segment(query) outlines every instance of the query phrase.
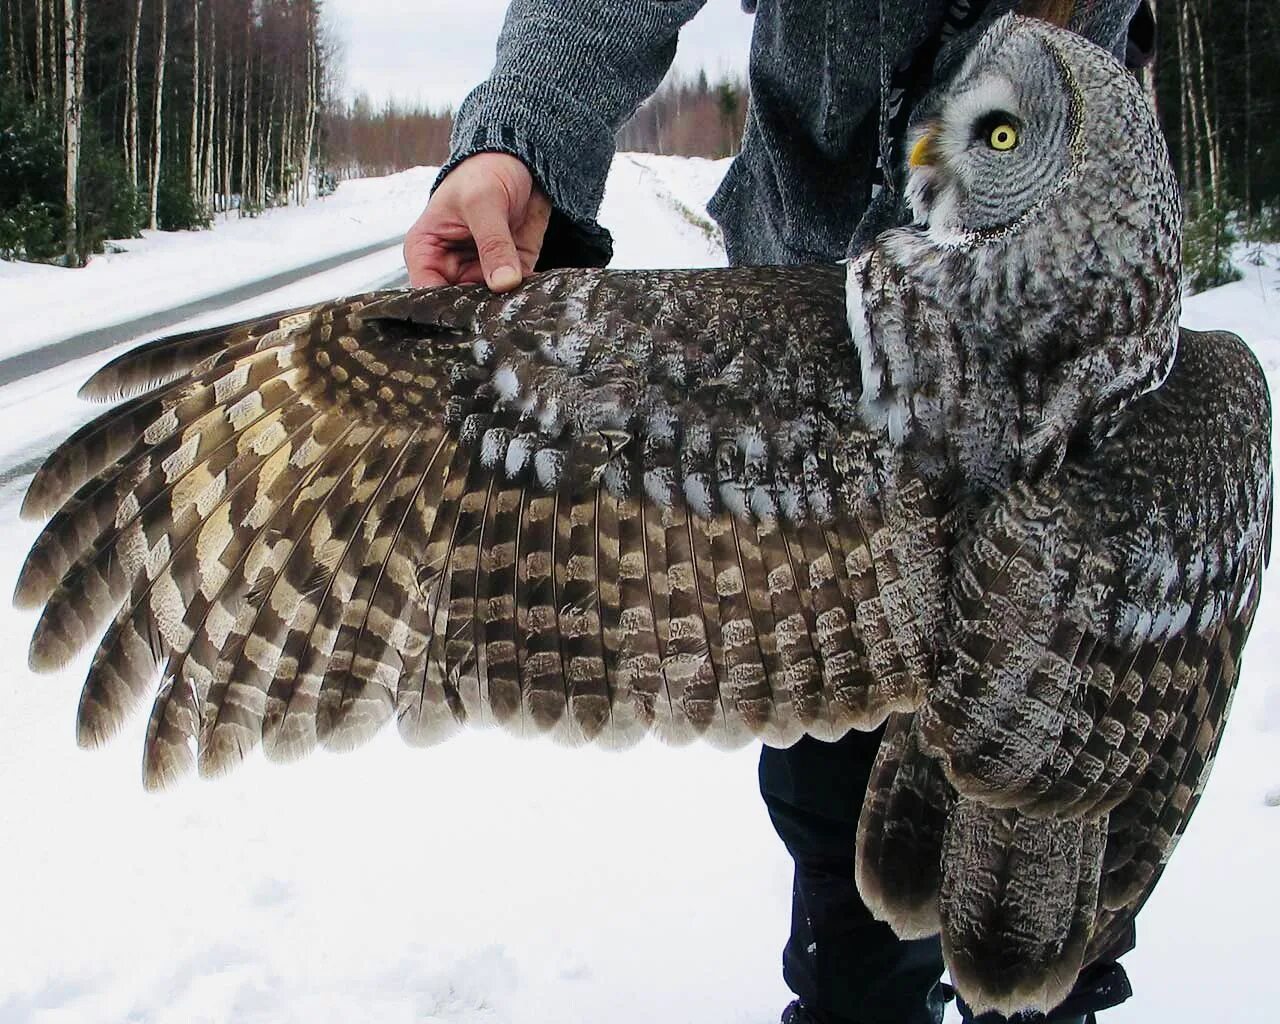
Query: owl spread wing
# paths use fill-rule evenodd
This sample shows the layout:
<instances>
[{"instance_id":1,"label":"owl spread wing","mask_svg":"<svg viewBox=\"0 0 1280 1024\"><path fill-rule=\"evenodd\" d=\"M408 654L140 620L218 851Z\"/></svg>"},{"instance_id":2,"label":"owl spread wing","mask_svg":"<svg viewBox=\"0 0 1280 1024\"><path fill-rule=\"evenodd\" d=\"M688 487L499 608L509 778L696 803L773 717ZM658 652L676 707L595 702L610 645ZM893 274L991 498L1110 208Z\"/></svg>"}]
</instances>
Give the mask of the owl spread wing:
<instances>
[{"instance_id":1,"label":"owl spread wing","mask_svg":"<svg viewBox=\"0 0 1280 1024\"><path fill-rule=\"evenodd\" d=\"M143 777L160 786L193 767L220 773L261 742L271 757L294 758L318 744L349 748L395 717L409 742L432 743L469 722L624 746L651 729L672 740L792 742L805 732L832 738L916 703L924 664L889 613L895 591L894 542L881 523L841 512L858 379L843 337L843 274L839 267L763 270L545 275L508 298L470 287L376 294L144 346L103 369L84 389L90 396L128 399L56 449L32 484L24 513L53 516L30 554L17 588L18 604L44 607L30 650L34 668L57 668L106 627L82 693L78 734L85 745L104 741L161 677L149 725Z\"/></svg>"},{"instance_id":2,"label":"owl spread wing","mask_svg":"<svg viewBox=\"0 0 1280 1024\"><path fill-rule=\"evenodd\" d=\"M1271 521L1269 393L1257 361L1236 336L1183 331L1173 371L1160 389L1143 397L1100 449L1068 463L1059 475L1016 486L985 509L952 551L950 650L915 716L895 716L883 743L859 827L859 885L870 906L905 935L941 932L951 975L975 1008L1053 1007L1068 993L1082 964L1112 951L1159 876L1198 801L1224 727L1243 647L1256 610Z\"/></svg>"}]
</instances>

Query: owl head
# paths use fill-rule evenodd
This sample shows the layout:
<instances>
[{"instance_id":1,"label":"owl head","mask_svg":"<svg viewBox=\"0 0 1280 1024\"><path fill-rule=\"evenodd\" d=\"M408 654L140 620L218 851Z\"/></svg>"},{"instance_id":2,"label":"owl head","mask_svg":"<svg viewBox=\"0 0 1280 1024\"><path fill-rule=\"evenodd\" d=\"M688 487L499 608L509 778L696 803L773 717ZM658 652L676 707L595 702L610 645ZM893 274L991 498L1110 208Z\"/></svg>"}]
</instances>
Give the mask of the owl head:
<instances>
[{"instance_id":1,"label":"owl head","mask_svg":"<svg viewBox=\"0 0 1280 1024\"><path fill-rule=\"evenodd\" d=\"M909 140L907 194L916 223L884 233L850 268L850 326L863 363L863 406L870 426L884 425L892 442L919 438L927 451L945 436L966 477L1002 486L1013 476L1046 470L1060 461L1071 442L1109 432L1128 402L1165 379L1176 351L1180 288L1181 204L1165 144L1151 107L1132 75L1114 57L1076 34L1042 20L1008 14L988 28L952 79L915 118ZM871 274L884 275L900 299L888 304L866 291Z\"/></svg>"},{"instance_id":2,"label":"owl head","mask_svg":"<svg viewBox=\"0 0 1280 1024\"><path fill-rule=\"evenodd\" d=\"M1141 214L1160 226L1177 219L1176 196L1155 115L1134 79L1111 57L1073 33L1039 20L1009 15L995 23L974 48L953 80L917 118L909 137L907 194L916 222L940 242L979 245L1046 222L1058 210L1078 211L1096 219L1106 212L1096 204L1111 201L1142 207ZM1151 232L1151 240L1167 241L1167 231ZM1117 217L1135 212L1117 208Z\"/></svg>"}]
</instances>

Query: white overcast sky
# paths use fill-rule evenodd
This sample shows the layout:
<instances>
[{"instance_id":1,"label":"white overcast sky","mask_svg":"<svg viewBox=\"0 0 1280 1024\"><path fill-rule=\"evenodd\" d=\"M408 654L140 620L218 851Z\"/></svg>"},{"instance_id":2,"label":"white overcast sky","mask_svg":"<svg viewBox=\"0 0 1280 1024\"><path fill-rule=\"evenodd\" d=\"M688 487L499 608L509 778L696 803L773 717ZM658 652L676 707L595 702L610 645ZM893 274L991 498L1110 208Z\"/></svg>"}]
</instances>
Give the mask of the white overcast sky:
<instances>
[{"instance_id":1,"label":"white overcast sky","mask_svg":"<svg viewBox=\"0 0 1280 1024\"><path fill-rule=\"evenodd\" d=\"M326 17L342 45L343 91L349 98L363 91L376 103L392 97L411 102L424 102L434 107L455 106L492 68L495 45L508 0L325 0ZM681 34L676 68L693 72L702 66L713 80L728 73L745 74L752 18L742 13L739 0L711 0Z\"/></svg>"}]
</instances>

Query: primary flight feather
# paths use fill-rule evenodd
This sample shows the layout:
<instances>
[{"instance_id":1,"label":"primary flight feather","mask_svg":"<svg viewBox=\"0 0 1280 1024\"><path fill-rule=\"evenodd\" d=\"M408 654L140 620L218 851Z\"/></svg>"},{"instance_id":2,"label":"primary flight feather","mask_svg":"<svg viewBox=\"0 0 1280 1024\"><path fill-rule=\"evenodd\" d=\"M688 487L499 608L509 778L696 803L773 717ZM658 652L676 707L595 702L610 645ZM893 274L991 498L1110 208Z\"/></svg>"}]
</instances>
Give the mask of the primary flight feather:
<instances>
[{"instance_id":1,"label":"primary flight feather","mask_svg":"<svg viewBox=\"0 0 1280 1024\"><path fill-rule=\"evenodd\" d=\"M1189 817L1211 765L1257 600L1271 517L1270 409L1258 363L1233 335L1179 331L1179 208L1167 155L1142 93L1114 60L1073 35L1037 21L1005 17L991 28L915 129L908 189L917 223L886 233L847 266L540 274L506 296L469 286L366 295L148 344L106 366L84 387L87 397L125 400L59 446L33 481L23 512L50 518L18 579L17 604L42 609L30 652L34 669L56 669L103 632L80 700L79 740L91 746L111 737L131 709L152 698L143 780L155 788L193 769L222 773L260 745L272 759L361 744L393 718L409 743L434 743L473 723L622 748L652 731L671 741L790 743L889 724L860 822L857 882L870 907L904 935L941 933L951 974L974 1009L1051 1008L1143 902Z\"/></svg>"}]
</instances>

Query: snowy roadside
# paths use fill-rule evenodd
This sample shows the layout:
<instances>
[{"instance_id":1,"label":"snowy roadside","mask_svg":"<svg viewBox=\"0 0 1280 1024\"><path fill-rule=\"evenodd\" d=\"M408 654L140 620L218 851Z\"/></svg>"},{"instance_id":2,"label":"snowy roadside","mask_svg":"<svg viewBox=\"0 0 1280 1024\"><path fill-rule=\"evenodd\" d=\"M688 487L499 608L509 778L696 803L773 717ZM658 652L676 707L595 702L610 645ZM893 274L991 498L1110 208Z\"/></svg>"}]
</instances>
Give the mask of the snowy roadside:
<instances>
[{"instance_id":1,"label":"snowy roadside","mask_svg":"<svg viewBox=\"0 0 1280 1024\"><path fill-rule=\"evenodd\" d=\"M790 866L755 792L755 751L668 750L651 741L623 755L519 741L497 733L469 733L436 750L406 750L391 730L357 753L279 769L255 759L228 778L153 798L137 783L142 720L101 753L76 751L72 723L87 656L52 678L33 678L24 665L32 615L0 609L0 914L0 1024L323 1024L358 1021L382 1024L773 1024L788 997L778 970L790 904ZM1271 568L1231 724L1201 809L1139 924L1140 946L1125 960L1138 990L1132 1002L1103 1016L1104 1024L1274 1020L1270 964L1280 916L1280 809L1265 806L1266 794L1280 783L1280 575ZM617 266L697 266L724 262L714 238L671 205L671 196L697 210L724 166L655 156L616 161L601 219L617 236ZM31 458L94 409L76 401L73 392L104 355L0 389L0 465ZM1187 301L1188 325L1232 328L1250 340L1280 390L1279 252L1244 281ZM367 268L347 268L202 319L210 324L343 293ZM12 580L38 525L16 520L25 475L0 482L0 579ZM76 293L45 306L43 317L59 335L93 322L95 295ZM381 180L388 200L419 185L411 174L404 183Z\"/></svg>"},{"instance_id":2,"label":"snowy roadside","mask_svg":"<svg viewBox=\"0 0 1280 1024\"><path fill-rule=\"evenodd\" d=\"M95 255L85 268L70 270L45 265L0 262L0 300L11 313L6 334L0 338L0 357L31 349L74 334L177 306L375 243L387 242L388 266L399 265L398 239L424 206L436 168L419 168L393 176L343 182L332 196L312 200L307 206L270 209L253 219L220 214L212 230L192 232L143 232L144 237L112 243L124 251Z\"/></svg>"},{"instance_id":3,"label":"snowy roadside","mask_svg":"<svg viewBox=\"0 0 1280 1024\"><path fill-rule=\"evenodd\" d=\"M387 243L386 250L368 258L358 274L338 277L364 288L392 278L401 265L398 241L425 203L438 169L424 166L390 176L342 182L334 195L311 201L307 206L272 209L253 219L220 214L212 230L200 232L144 232L144 237L112 243L122 251L96 255L85 268L70 270L39 264L0 262L0 300L10 312L6 334L0 338L0 359L76 334L175 307L377 243ZM723 259L713 226L701 211L699 195L706 183L717 181L726 161L691 161L626 153L611 178L610 189L634 192L639 176L673 184L663 196L658 189L640 217L660 207L659 221L670 220L671 204L681 204L689 225L703 234L689 265L701 265ZM653 265L654 246L638 231L643 248L630 252L637 213L623 203L606 205L604 217L616 226L619 242L615 266ZM240 302L235 308L274 309L289 302L272 297L267 305ZM224 322L234 315L233 307L222 307L210 322ZM327 291L307 291L317 299L338 294L326 276ZM679 236L684 234L680 225L670 225ZM689 170L670 171L686 163Z\"/></svg>"}]
</instances>

